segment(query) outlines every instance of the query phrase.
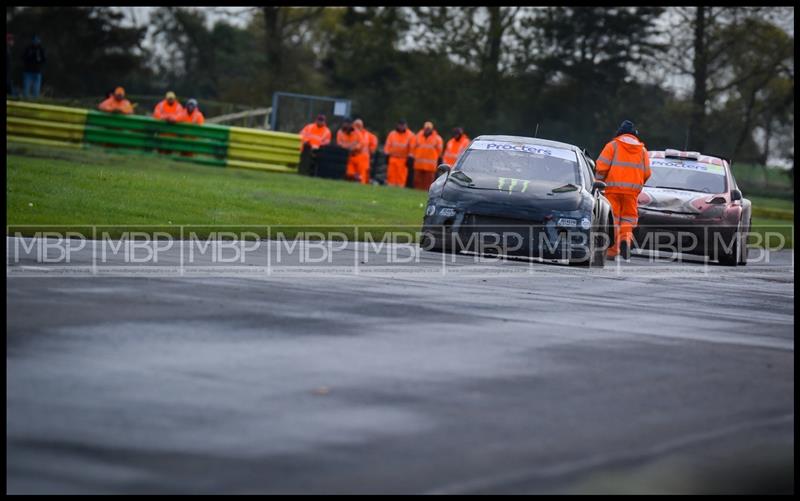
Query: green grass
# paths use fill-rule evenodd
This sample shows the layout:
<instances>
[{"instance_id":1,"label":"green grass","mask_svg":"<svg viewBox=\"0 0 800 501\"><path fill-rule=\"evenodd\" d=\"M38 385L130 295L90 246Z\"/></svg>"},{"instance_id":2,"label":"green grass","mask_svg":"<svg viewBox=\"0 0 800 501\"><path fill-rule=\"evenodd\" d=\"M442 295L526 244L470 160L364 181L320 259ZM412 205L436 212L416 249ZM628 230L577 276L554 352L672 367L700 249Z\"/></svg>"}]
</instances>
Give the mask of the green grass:
<instances>
[{"instance_id":1,"label":"green grass","mask_svg":"<svg viewBox=\"0 0 800 501\"><path fill-rule=\"evenodd\" d=\"M749 240L749 244L764 248L767 243L771 249L788 248L793 248L793 234L794 228L793 221L789 221L780 219L770 219L753 217L751 231L752 236ZM778 234L783 236L785 240L785 244L781 245L781 238ZM763 241L768 238L767 242Z\"/></svg>"},{"instance_id":2,"label":"green grass","mask_svg":"<svg viewBox=\"0 0 800 501\"><path fill-rule=\"evenodd\" d=\"M417 230L421 224L427 193L416 190L358 184L292 175L202 166L152 156L111 153L99 150L67 150L9 145L7 157L7 223L12 231L28 235L48 229L63 230L66 225L87 232L86 226L105 225L100 229L115 237L126 231L163 231L180 237L178 225L195 225L190 229L203 238L213 231L253 231L261 236L274 236L277 227L288 239L307 231L342 232L350 239L364 237L355 233L354 224L373 232L373 238L381 238L384 232ZM785 236L789 247L793 242L793 200L745 195L754 202L752 233L777 232ZM273 225L273 234L268 234L266 228L254 228L260 225ZM145 225L165 225L159 229Z\"/></svg>"},{"instance_id":3,"label":"green grass","mask_svg":"<svg viewBox=\"0 0 800 501\"><path fill-rule=\"evenodd\" d=\"M172 161L154 156L130 155L92 150L63 150L50 148L9 146L7 157L7 224L15 226L12 230L28 234L44 229L33 225L57 226L109 225L101 230L114 236L126 231L148 230L143 225L166 225L166 228L150 229L178 235L177 225L201 225L193 229L200 237L229 224L223 231L255 231L254 225L278 225L288 239L302 231L341 231L351 239L356 235L352 225L367 226L378 234L387 231L420 229L427 193L417 190L367 185L286 174L211 167ZM262 236L267 235L265 227L255 232Z\"/></svg>"},{"instance_id":4,"label":"green grass","mask_svg":"<svg viewBox=\"0 0 800 501\"><path fill-rule=\"evenodd\" d=\"M783 210L793 212L794 206L794 200L789 200L763 197L759 196L750 196L745 194L745 197L751 201L754 208L763 208L771 210Z\"/></svg>"},{"instance_id":5,"label":"green grass","mask_svg":"<svg viewBox=\"0 0 800 501\"><path fill-rule=\"evenodd\" d=\"M793 245L794 205L793 200L785 200L781 199L751 196L746 197L752 201L752 233L757 234L761 234L761 240L766 233L780 233L786 240L786 245L791 248ZM779 237L771 236L769 244L773 248L780 242Z\"/></svg>"}]
</instances>

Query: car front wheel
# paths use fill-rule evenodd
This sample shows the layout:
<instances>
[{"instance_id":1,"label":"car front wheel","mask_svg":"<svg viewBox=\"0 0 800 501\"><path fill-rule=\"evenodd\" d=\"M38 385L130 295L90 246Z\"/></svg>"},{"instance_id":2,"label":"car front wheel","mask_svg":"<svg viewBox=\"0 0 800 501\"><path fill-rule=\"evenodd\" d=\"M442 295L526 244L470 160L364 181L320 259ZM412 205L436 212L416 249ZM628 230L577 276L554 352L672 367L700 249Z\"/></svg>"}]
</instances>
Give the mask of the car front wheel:
<instances>
[{"instance_id":1,"label":"car front wheel","mask_svg":"<svg viewBox=\"0 0 800 501\"><path fill-rule=\"evenodd\" d=\"M716 254L719 264L726 266L735 266L746 263L746 246L743 240L745 235L742 232L742 223L740 220L735 230L731 235L729 242L731 249L729 253L725 247L721 245L716 249Z\"/></svg>"}]
</instances>

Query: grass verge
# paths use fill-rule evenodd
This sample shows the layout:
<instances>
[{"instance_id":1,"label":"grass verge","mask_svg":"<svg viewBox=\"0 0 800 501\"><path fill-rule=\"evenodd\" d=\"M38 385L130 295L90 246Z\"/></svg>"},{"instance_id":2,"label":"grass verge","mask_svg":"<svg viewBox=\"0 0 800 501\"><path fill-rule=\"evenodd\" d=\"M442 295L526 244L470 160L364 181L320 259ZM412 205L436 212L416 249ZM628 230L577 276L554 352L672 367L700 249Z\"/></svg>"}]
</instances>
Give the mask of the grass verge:
<instances>
[{"instance_id":1,"label":"grass verge","mask_svg":"<svg viewBox=\"0 0 800 501\"><path fill-rule=\"evenodd\" d=\"M113 238L126 231L147 230L149 225L164 225L157 229L179 237L177 225L195 225L199 236L205 236L216 227L232 232L255 231L261 236L268 236L265 229L254 228L260 225L279 225L285 236L290 239L299 232L312 230L341 231L350 239L357 237L353 225L366 227L378 234L388 231L418 229L421 224L427 193L417 190L359 184L294 175L201 166L154 157L81 150L70 151L51 148L9 147L7 155L7 224L30 233L51 227L99 225Z\"/></svg>"}]
</instances>

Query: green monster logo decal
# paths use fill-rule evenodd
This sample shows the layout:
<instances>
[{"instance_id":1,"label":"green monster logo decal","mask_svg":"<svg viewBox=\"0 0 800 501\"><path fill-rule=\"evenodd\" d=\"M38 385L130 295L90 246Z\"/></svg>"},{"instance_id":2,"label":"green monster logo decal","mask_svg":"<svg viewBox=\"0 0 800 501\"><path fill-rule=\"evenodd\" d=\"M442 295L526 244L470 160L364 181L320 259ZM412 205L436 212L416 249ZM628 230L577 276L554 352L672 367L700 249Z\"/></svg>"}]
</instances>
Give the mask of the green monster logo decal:
<instances>
[{"instance_id":1,"label":"green monster logo decal","mask_svg":"<svg viewBox=\"0 0 800 501\"><path fill-rule=\"evenodd\" d=\"M519 193L523 193L526 191L530 181L528 180L523 180L511 178L498 177L498 190L504 190L505 184L506 186L506 181L511 181L508 185L508 194L512 193L515 187L521 182L522 184L522 188Z\"/></svg>"}]
</instances>

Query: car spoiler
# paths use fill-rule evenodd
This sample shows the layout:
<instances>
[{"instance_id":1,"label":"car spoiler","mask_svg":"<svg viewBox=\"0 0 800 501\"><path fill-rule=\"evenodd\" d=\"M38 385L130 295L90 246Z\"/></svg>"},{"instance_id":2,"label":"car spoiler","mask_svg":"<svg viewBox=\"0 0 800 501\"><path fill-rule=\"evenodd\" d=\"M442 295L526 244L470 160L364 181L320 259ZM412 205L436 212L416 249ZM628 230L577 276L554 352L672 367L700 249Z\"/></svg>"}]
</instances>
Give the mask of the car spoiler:
<instances>
[{"instance_id":1,"label":"car spoiler","mask_svg":"<svg viewBox=\"0 0 800 501\"><path fill-rule=\"evenodd\" d=\"M721 159L726 162L730 167L732 164L732 160L728 157L727 156L715 153L706 153L703 155L709 156L716 157Z\"/></svg>"}]
</instances>

